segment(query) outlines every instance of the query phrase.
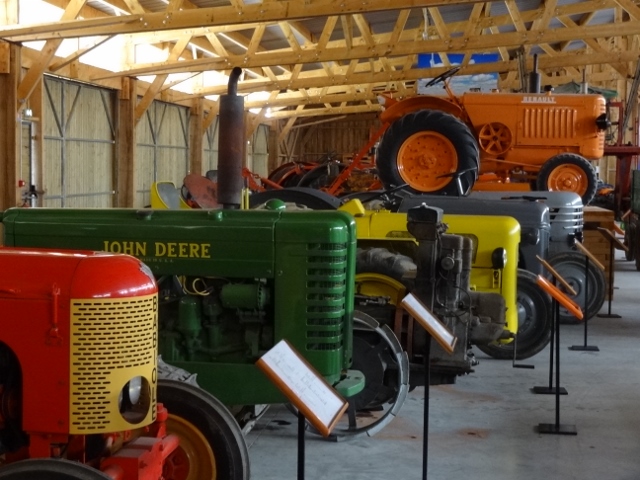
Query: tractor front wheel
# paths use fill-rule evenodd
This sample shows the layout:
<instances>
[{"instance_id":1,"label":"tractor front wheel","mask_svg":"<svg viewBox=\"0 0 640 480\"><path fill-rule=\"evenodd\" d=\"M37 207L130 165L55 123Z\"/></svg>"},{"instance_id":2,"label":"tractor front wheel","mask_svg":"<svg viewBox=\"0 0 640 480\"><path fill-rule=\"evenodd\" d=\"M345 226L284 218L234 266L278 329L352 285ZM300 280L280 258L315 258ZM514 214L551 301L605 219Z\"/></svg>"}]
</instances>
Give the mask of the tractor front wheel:
<instances>
[{"instance_id":1,"label":"tractor front wheel","mask_svg":"<svg viewBox=\"0 0 640 480\"><path fill-rule=\"evenodd\" d=\"M549 259L549 263L557 272L575 291L577 295L567 295L583 309L585 319L589 319L596 315L603 305L606 298L606 278L604 272L591 261L585 275L586 261L586 256L579 252L570 251L557 254ZM560 312L560 323L578 323L576 317L562 306Z\"/></svg>"},{"instance_id":2,"label":"tractor front wheel","mask_svg":"<svg viewBox=\"0 0 640 480\"><path fill-rule=\"evenodd\" d=\"M439 193L449 195L465 195L473 186L477 178L479 163L479 152L476 140L467 125L452 115L436 110L421 110L404 115L393 123L387 130L381 140L376 158L376 164L380 179L387 189L406 184L415 192Z\"/></svg>"},{"instance_id":3,"label":"tractor front wheel","mask_svg":"<svg viewBox=\"0 0 640 480\"><path fill-rule=\"evenodd\" d=\"M0 467L0 480L107 480L113 478L98 470L81 463L60 459L46 459L29 459L10 464L6 466Z\"/></svg>"},{"instance_id":4,"label":"tractor front wheel","mask_svg":"<svg viewBox=\"0 0 640 480\"><path fill-rule=\"evenodd\" d=\"M225 406L214 397L198 387L178 381L161 379L158 383L158 400L168 409L167 433L178 435L180 442L178 449L168 457L164 467L163 478L170 480L249 480L249 461L248 450L241 430L232 415Z\"/></svg>"},{"instance_id":5,"label":"tractor front wheel","mask_svg":"<svg viewBox=\"0 0 640 480\"><path fill-rule=\"evenodd\" d=\"M565 153L553 157L546 161L542 166L538 175L537 182L537 189L543 191L564 191L575 192L581 196L584 205L588 205L593 199L596 193L597 187L597 176L594 168L590 162L580 155Z\"/></svg>"},{"instance_id":6,"label":"tractor front wheel","mask_svg":"<svg viewBox=\"0 0 640 480\"><path fill-rule=\"evenodd\" d=\"M477 345L478 349L496 359L516 359L520 360L530 358L545 348L550 341L552 324L552 305L550 297L536 284L536 275L523 269L518 269L517 284L518 332L513 342L506 344L493 343L485 345Z\"/></svg>"}]
</instances>

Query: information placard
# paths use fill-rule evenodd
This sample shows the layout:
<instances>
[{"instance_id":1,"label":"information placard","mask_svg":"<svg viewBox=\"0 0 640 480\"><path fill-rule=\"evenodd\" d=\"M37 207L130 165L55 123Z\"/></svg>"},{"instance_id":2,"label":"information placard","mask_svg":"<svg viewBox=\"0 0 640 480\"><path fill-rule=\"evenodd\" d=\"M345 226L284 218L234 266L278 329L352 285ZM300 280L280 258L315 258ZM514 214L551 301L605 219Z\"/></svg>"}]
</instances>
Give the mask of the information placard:
<instances>
[{"instance_id":1,"label":"information placard","mask_svg":"<svg viewBox=\"0 0 640 480\"><path fill-rule=\"evenodd\" d=\"M285 340L281 340L258 360L256 364L279 389L287 398L323 436L327 437L335 425L347 409L348 404L304 358Z\"/></svg>"},{"instance_id":2,"label":"information placard","mask_svg":"<svg viewBox=\"0 0 640 480\"><path fill-rule=\"evenodd\" d=\"M579 320L582 320L584 315L579 305L576 303L554 285L546 280L545 278L538 274L537 279L537 284L563 306Z\"/></svg>"},{"instance_id":3,"label":"information placard","mask_svg":"<svg viewBox=\"0 0 640 480\"><path fill-rule=\"evenodd\" d=\"M603 271L605 271L605 267L580 241L576 240L575 243L576 248L581 252L588 257L590 261Z\"/></svg>"},{"instance_id":4,"label":"information placard","mask_svg":"<svg viewBox=\"0 0 640 480\"><path fill-rule=\"evenodd\" d=\"M535 256L538 260L553 276L565 289L568 293L574 296L577 296L577 292L573 288L549 263L538 255Z\"/></svg>"},{"instance_id":5,"label":"information placard","mask_svg":"<svg viewBox=\"0 0 640 480\"><path fill-rule=\"evenodd\" d=\"M602 227L598 227L597 229L611 244L615 249L627 252L629 248L625 244L618 239L613 232L607 229Z\"/></svg>"},{"instance_id":6,"label":"information placard","mask_svg":"<svg viewBox=\"0 0 640 480\"><path fill-rule=\"evenodd\" d=\"M457 339L437 317L416 297L410 292L401 302L404 308L411 314L413 318L417 320L441 346L446 351L450 354L453 353Z\"/></svg>"}]
</instances>

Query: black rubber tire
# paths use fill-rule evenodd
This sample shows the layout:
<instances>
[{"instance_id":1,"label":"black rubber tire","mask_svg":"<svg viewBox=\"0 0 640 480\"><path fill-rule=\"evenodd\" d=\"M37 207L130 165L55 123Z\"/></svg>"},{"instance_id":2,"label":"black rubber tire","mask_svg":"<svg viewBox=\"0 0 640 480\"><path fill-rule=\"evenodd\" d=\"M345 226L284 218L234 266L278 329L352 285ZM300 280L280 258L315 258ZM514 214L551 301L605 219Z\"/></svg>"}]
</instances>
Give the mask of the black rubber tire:
<instances>
[{"instance_id":1,"label":"black rubber tire","mask_svg":"<svg viewBox=\"0 0 640 480\"><path fill-rule=\"evenodd\" d=\"M587 287L586 282L587 277L585 274L586 256L579 252L570 251L557 254L550 258L548 262L558 273L576 291L577 295L568 295L571 299L579 305L583 312L585 318L589 319L596 315L602 307L606 298L606 280L604 272L597 266L593 262L589 262L588 279L588 296L589 300L585 311L585 291ZM565 308L560 307L560 322L568 325L581 322ZM548 277L551 278L549 273Z\"/></svg>"},{"instance_id":2,"label":"black rubber tire","mask_svg":"<svg viewBox=\"0 0 640 480\"><path fill-rule=\"evenodd\" d=\"M86 465L76 462L60 459L41 458L43 459L32 459L20 461L15 463L0 467L0 479L5 480L106 480L111 478L100 471Z\"/></svg>"},{"instance_id":3,"label":"black rubber tire","mask_svg":"<svg viewBox=\"0 0 640 480\"><path fill-rule=\"evenodd\" d=\"M564 153L555 156L546 161L542 166L539 172L536 182L537 190L542 191L549 191L548 181L551 174L554 170L562 165L571 164L580 168L584 173L588 184L585 192L582 196L583 205L587 205L592 201L596 194L598 181L595 169L590 162L580 155L569 153Z\"/></svg>"},{"instance_id":4,"label":"black rubber tire","mask_svg":"<svg viewBox=\"0 0 640 480\"><path fill-rule=\"evenodd\" d=\"M452 115L436 110L422 110L405 115L391 124L381 139L376 157L376 164L380 179L387 189L393 188L406 183L400 174L398 164L398 155L403 143L411 136L422 131L432 131L446 137L454 146L458 159L457 172L463 172L460 177L460 181L464 194L471 190L477 178L479 163L479 151L476 139L468 126ZM447 184L439 190L428 192L458 196L458 187L454 177ZM412 187L406 187L411 191L422 193Z\"/></svg>"},{"instance_id":5,"label":"black rubber tire","mask_svg":"<svg viewBox=\"0 0 640 480\"><path fill-rule=\"evenodd\" d=\"M317 189L329 188L335 180L346 167L346 164L330 164L321 164L309 171L301 178L296 186L301 187L305 187Z\"/></svg>"},{"instance_id":6,"label":"black rubber tire","mask_svg":"<svg viewBox=\"0 0 640 480\"><path fill-rule=\"evenodd\" d=\"M405 276L406 273L417 268L411 257L392 252L384 248L378 247L372 247L370 248L358 248L356 258L356 274L372 273L385 276L400 283L410 292L413 287L413 280ZM389 304L381 305L369 305L356 305L356 309L370 316L381 325L385 325L393 329L394 318L396 307ZM406 338L399 339L404 350L407 350Z\"/></svg>"},{"instance_id":7,"label":"black rubber tire","mask_svg":"<svg viewBox=\"0 0 640 480\"><path fill-rule=\"evenodd\" d=\"M627 248L627 251L625 251L625 258L627 261L631 261L635 260L636 256L635 248L635 244L637 240L637 235L634 227L629 223L625 223L624 240L624 244Z\"/></svg>"},{"instance_id":8,"label":"black rubber tire","mask_svg":"<svg viewBox=\"0 0 640 480\"><path fill-rule=\"evenodd\" d=\"M278 184L284 188L296 186L307 170L304 170L313 164L306 162L299 163L295 162L289 162L280 166L271 172L267 178L272 182ZM297 173L291 173L298 167L302 167L304 171ZM272 189L273 188L267 185L267 190Z\"/></svg>"},{"instance_id":9,"label":"black rubber tire","mask_svg":"<svg viewBox=\"0 0 640 480\"><path fill-rule=\"evenodd\" d=\"M636 270L640 272L640 242L637 235L636 234L636 239L634 244L630 246L635 252L634 256L635 258L635 262Z\"/></svg>"},{"instance_id":10,"label":"black rubber tire","mask_svg":"<svg viewBox=\"0 0 640 480\"><path fill-rule=\"evenodd\" d=\"M510 360L514 358L514 348L516 353L515 358L519 360L530 358L544 349L550 341L552 328L552 305L551 298L536 283L536 275L526 270L518 269L517 284L518 330L515 341L508 344L501 344L495 343L476 346L479 350L496 359L506 359Z\"/></svg>"},{"instance_id":11,"label":"black rubber tire","mask_svg":"<svg viewBox=\"0 0 640 480\"><path fill-rule=\"evenodd\" d=\"M262 192L254 193L249 196L249 202L250 208L255 208L269 200L274 199L278 199L284 202L289 202L305 206L311 209L318 210L335 210L341 206L341 200L325 192L311 188L297 187L293 187L276 190L269 190Z\"/></svg>"},{"instance_id":12,"label":"black rubber tire","mask_svg":"<svg viewBox=\"0 0 640 480\"><path fill-rule=\"evenodd\" d=\"M356 265L356 274L361 273L373 273L385 275L401 283L409 290L413 287L413 280L404 277L406 273L417 268L414 261L408 256L392 252L384 248L377 247L363 249L357 248Z\"/></svg>"},{"instance_id":13,"label":"black rubber tire","mask_svg":"<svg viewBox=\"0 0 640 480\"><path fill-rule=\"evenodd\" d=\"M212 480L246 480L250 479L249 456L247 446L241 430L233 416L223 404L209 393L195 386L180 381L160 379L158 383L158 401L166 407L170 416L180 417L196 427L208 442L215 457L217 478ZM169 428L167 433L172 433Z\"/></svg>"}]
</instances>

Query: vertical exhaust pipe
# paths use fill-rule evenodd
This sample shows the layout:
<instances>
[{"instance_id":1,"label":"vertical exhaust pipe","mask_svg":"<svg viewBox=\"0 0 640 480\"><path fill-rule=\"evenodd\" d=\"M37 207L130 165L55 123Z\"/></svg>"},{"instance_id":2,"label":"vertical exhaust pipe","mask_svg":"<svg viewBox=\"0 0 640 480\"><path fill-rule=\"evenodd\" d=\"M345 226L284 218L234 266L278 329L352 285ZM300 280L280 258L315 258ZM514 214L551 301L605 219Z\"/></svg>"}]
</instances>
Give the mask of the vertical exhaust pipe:
<instances>
[{"instance_id":1,"label":"vertical exhaust pipe","mask_svg":"<svg viewBox=\"0 0 640 480\"><path fill-rule=\"evenodd\" d=\"M529 93L541 93L541 76L538 70L538 55L534 53L533 60L533 69L529 76Z\"/></svg>"},{"instance_id":2,"label":"vertical exhaust pipe","mask_svg":"<svg viewBox=\"0 0 640 480\"><path fill-rule=\"evenodd\" d=\"M242 69L236 66L229 75L228 93L220 96L218 154L218 188L217 192L218 202L226 209L240 209L243 184L242 171L245 144L244 137L244 98L237 95L237 86Z\"/></svg>"}]
</instances>

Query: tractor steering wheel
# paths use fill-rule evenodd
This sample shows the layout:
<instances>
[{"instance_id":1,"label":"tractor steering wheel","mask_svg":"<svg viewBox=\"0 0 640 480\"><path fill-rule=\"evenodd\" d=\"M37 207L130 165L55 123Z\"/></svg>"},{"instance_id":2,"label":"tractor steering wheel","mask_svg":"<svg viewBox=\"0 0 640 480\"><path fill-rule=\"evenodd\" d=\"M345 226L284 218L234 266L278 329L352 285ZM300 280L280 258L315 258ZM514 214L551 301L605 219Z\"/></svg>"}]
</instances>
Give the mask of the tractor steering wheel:
<instances>
[{"instance_id":1,"label":"tractor steering wheel","mask_svg":"<svg viewBox=\"0 0 640 480\"><path fill-rule=\"evenodd\" d=\"M444 81L453 76L461 69L461 66L456 66L444 72L438 76L434 78L425 84L424 87L429 87L438 83Z\"/></svg>"}]
</instances>

